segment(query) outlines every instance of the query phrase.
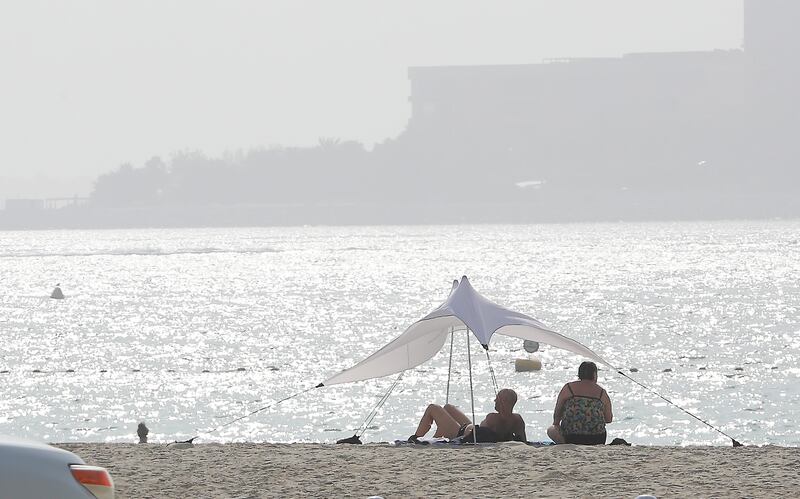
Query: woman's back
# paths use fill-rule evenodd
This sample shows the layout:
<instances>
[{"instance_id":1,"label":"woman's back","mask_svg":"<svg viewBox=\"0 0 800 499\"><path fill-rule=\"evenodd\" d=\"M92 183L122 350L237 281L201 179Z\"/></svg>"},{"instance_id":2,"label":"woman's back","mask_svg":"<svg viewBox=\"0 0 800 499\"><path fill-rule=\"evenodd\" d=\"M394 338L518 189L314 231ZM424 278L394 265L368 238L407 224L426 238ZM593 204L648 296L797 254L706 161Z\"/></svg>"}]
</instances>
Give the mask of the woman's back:
<instances>
[{"instance_id":1,"label":"woman's back","mask_svg":"<svg viewBox=\"0 0 800 499\"><path fill-rule=\"evenodd\" d=\"M565 385L570 394L569 398L564 403L561 421L561 431L563 435L597 435L605 433L605 408L603 400L604 390L595 383L587 382L576 382Z\"/></svg>"},{"instance_id":2,"label":"woman's back","mask_svg":"<svg viewBox=\"0 0 800 499\"><path fill-rule=\"evenodd\" d=\"M613 420L611 401L604 389L597 384L597 366L592 362L587 361L581 363L578 372L579 381L568 383L563 386L558 396L554 412L553 425L548 428L547 433L556 443L570 443L591 445L604 444L606 439L605 425Z\"/></svg>"}]
</instances>

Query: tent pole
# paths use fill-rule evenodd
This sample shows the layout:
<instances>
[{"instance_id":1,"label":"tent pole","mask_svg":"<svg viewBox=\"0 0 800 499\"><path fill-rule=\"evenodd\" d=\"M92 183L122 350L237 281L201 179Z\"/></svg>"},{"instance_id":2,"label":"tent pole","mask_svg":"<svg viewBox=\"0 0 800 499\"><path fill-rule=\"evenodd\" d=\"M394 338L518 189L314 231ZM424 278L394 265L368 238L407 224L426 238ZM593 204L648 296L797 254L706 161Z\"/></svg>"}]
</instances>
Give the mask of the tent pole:
<instances>
[{"instance_id":1,"label":"tent pole","mask_svg":"<svg viewBox=\"0 0 800 499\"><path fill-rule=\"evenodd\" d=\"M470 331L467 327L466 335L467 343L468 359L469 369L470 391L472 414L473 429L472 433L473 437L473 443L477 444L477 433L475 419L475 415L474 394L473 390L472 369L471 361L470 340Z\"/></svg>"},{"instance_id":2,"label":"tent pole","mask_svg":"<svg viewBox=\"0 0 800 499\"><path fill-rule=\"evenodd\" d=\"M454 329L452 326L450 334L451 338L450 347L450 354L448 370L448 375L446 393L446 399L445 403L448 404L449 402L449 391L451 376L453 345Z\"/></svg>"}]
</instances>

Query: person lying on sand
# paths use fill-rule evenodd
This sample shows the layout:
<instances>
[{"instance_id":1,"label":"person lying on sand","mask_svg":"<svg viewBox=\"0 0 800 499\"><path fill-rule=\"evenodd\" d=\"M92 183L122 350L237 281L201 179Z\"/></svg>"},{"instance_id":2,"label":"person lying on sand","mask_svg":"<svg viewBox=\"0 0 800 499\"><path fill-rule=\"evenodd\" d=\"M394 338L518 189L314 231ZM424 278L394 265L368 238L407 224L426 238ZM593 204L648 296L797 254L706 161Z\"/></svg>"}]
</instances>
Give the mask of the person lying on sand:
<instances>
[{"instance_id":1,"label":"person lying on sand","mask_svg":"<svg viewBox=\"0 0 800 499\"><path fill-rule=\"evenodd\" d=\"M495 399L495 412L489 413L478 427L476 435L478 442L526 441L525 428L525 422L519 414L513 413L513 409L517 399L517 395L512 389L501 389ZM460 438L464 442L473 441L472 433L475 427L467 416L455 406L448 404L442 407L436 404L430 404L426 409L415 432L407 441L420 444L419 438L424 436L431 428L432 424L436 422L436 430L433 437L444 437L450 439Z\"/></svg>"}]
</instances>

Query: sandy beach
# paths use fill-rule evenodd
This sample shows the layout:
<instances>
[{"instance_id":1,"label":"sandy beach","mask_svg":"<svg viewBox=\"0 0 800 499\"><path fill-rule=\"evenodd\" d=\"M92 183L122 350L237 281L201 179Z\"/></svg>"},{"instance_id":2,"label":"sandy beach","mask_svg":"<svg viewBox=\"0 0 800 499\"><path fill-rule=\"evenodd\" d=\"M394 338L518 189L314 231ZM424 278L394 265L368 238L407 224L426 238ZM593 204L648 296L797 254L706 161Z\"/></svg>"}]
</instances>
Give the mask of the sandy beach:
<instances>
[{"instance_id":1,"label":"sandy beach","mask_svg":"<svg viewBox=\"0 0 800 499\"><path fill-rule=\"evenodd\" d=\"M202 444L182 449L162 444L119 444L69 443L56 446L78 453L89 463L107 467L115 480L118 498L234 498L291 497L369 497L377 494L387 499L401 497L626 497L648 494L663 497L795 497L800 493L800 449L783 447L685 447L627 446L583 447L568 445L536 448L517 443L475 448L466 447L365 445L299 444Z\"/></svg>"}]
</instances>

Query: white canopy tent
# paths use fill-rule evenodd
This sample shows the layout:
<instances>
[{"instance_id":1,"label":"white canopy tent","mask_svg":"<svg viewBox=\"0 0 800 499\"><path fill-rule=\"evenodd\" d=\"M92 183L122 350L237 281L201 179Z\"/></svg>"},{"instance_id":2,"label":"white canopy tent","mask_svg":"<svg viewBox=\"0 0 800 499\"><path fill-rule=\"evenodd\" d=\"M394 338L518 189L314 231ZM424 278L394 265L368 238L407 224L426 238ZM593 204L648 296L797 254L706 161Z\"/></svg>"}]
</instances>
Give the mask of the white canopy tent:
<instances>
[{"instance_id":1,"label":"white canopy tent","mask_svg":"<svg viewBox=\"0 0 800 499\"><path fill-rule=\"evenodd\" d=\"M460 282L455 280L449 296L444 303L406 329L402 334L385 346L359 363L320 383L318 387L382 377L411 369L431 359L443 346L448 336L453 330L466 329L472 332L486 350L494 333L546 344L572 352L613 368L611 364L587 347L572 339L551 330L537 320L524 314L507 309L490 301L474 290L467 277L463 276Z\"/></svg>"},{"instance_id":2,"label":"white canopy tent","mask_svg":"<svg viewBox=\"0 0 800 499\"><path fill-rule=\"evenodd\" d=\"M688 411L616 368L589 348L574 340L551 330L534 318L502 307L486 299L473 289L467 277L463 276L460 282L454 281L450 294L445 302L426 316L414 323L390 343L354 366L339 373L319 384L248 413L209 431L215 431L315 388L381 377L402 372L417 366L432 358L445 343L447 336L458 330L472 331L488 354L488 344L495 333L546 344L575 353L605 365L645 389L721 434L731 439L734 447L743 445L735 439L718 428ZM366 430L371 419L399 380L398 379L362 426ZM341 440L337 443L361 443L358 433L350 438ZM473 418L475 422L474 397L471 396ZM470 362L470 385L472 385L471 360ZM186 441L190 443L196 436Z\"/></svg>"}]
</instances>

